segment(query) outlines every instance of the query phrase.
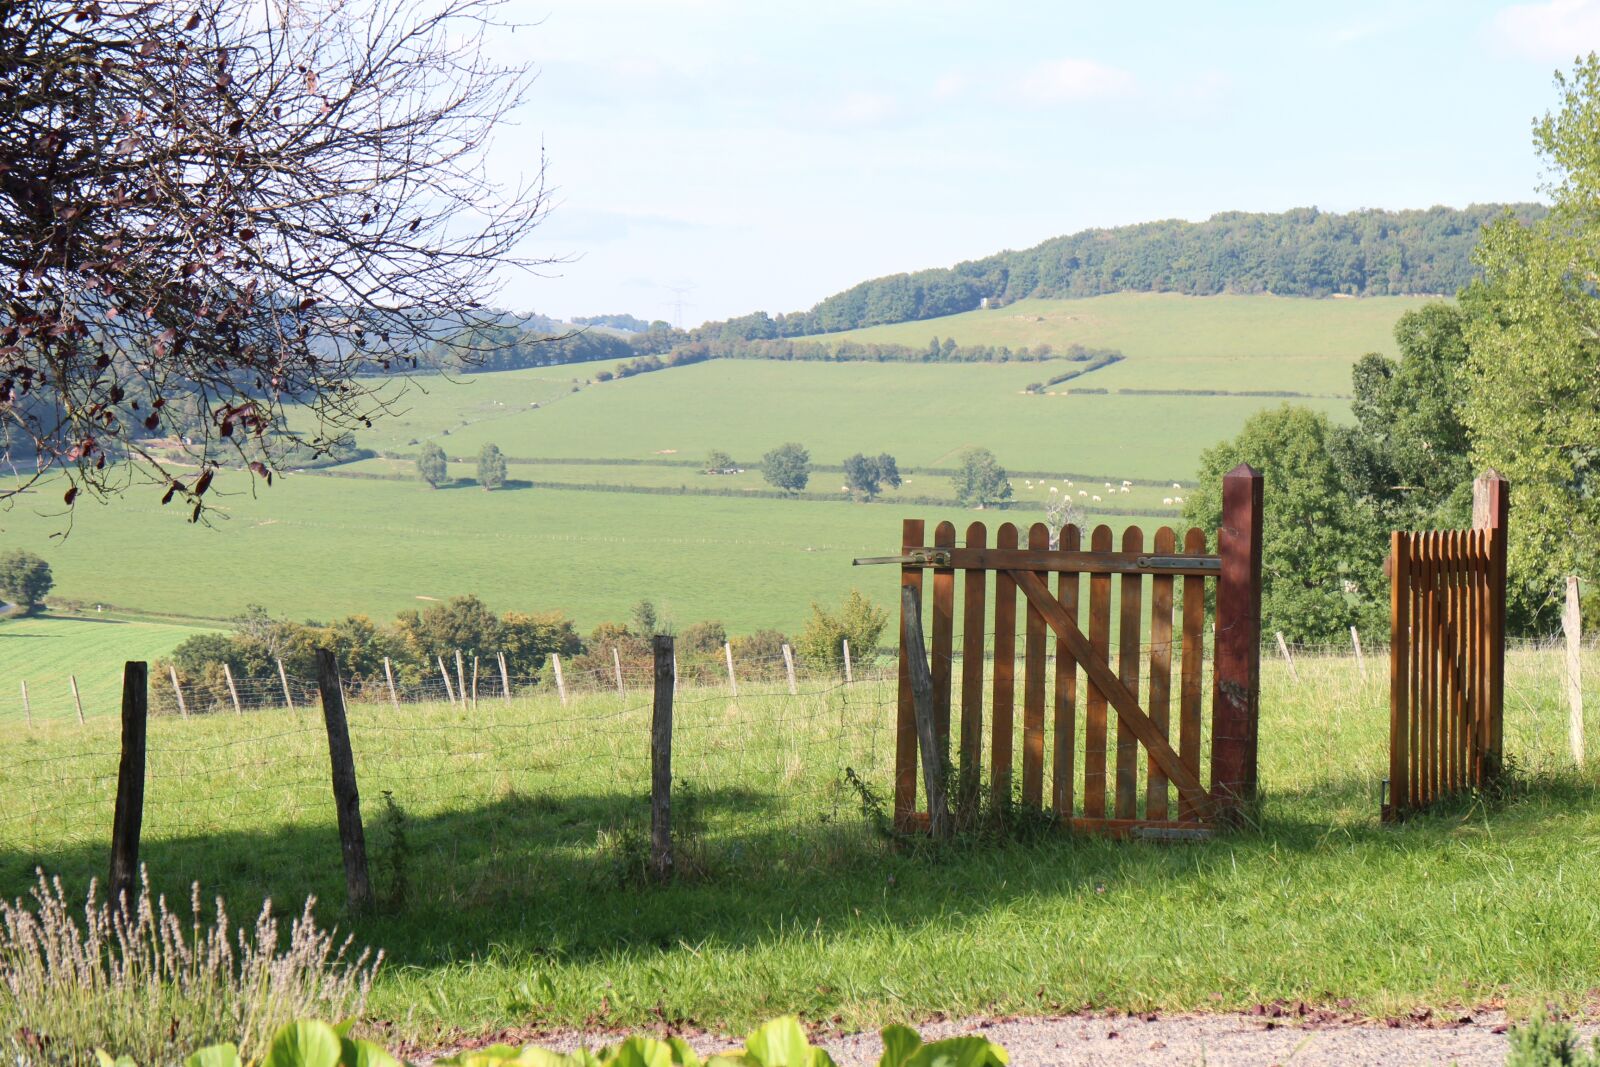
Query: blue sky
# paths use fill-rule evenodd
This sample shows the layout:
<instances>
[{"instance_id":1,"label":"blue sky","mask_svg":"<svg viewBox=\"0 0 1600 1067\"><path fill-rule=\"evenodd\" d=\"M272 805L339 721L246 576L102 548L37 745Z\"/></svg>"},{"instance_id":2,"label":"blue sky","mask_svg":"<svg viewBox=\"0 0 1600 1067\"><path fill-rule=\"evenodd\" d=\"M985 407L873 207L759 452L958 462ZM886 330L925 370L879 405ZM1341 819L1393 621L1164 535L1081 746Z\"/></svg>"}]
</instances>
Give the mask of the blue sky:
<instances>
[{"instance_id":1,"label":"blue sky","mask_svg":"<svg viewBox=\"0 0 1600 1067\"><path fill-rule=\"evenodd\" d=\"M546 151L553 211L524 251L569 261L508 283L504 304L563 317L612 311L672 319L673 286L693 285L682 314L686 325L754 310L793 311L864 278L967 259L1084 228L1240 210L1395 208L1535 198L1541 173L1530 143L1530 121L1555 103L1551 72L1600 44L1600 0L1552 0L1522 4L1455 2L1237 3L959 3L942 0L768 0L509 0L502 13L522 25L496 42L540 71L515 127L501 131L493 166L510 182Z\"/></svg>"}]
</instances>

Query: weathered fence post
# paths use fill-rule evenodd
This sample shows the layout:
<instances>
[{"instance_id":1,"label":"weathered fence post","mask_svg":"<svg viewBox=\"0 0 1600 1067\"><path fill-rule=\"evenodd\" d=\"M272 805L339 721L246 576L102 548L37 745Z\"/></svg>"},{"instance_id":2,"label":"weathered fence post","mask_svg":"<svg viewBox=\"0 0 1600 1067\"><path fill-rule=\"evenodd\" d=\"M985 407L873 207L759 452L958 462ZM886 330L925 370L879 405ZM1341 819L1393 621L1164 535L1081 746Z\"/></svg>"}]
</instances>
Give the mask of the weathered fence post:
<instances>
[{"instance_id":1,"label":"weathered fence post","mask_svg":"<svg viewBox=\"0 0 1600 1067\"><path fill-rule=\"evenodd\" d=\"M553 664L559 699L562 707L566 707L568 702L567 693L559 654L552 652L551 659Z\"/></svg>"},{"instance_id":2,"label":"weathered fence post","mask_svg":"<svg viewBox=\"0 0 1600 1067\"><path fill-rule=\"evenodd\" d=\"M613 654L616 690L619 696L624 696L625 692L622 669L620 662L620 654L617 647L613 646Z\"/></svg>"},{"instance_id":3,"label":"weathered fence post","mask_svg":"<svg viewBox=\"0 0 1600 1067\"><path fill-rule=\"evenodd\" d=\"M851 652L848 639L842 639L841 643L845 681L846 685L853 684L853 673Z\"/></svg>"},{"instance_id":4,"label":"weathered fence post","mask_svg":"<svg viewBox=\"0 0 1600 1067\"><path fill-rule=\"evenodd\" d=\"M1474 480L1473 527L1489 531L1489 616L1485 621L1487 625L1488 706L1483 720L1479 750L1483 764L1477 780L1483 784L1498 774L1502 763L1507 556L1510 496L1508 482L1491 468Z\"/></svg>"},{"instance_id":5,"label":"weathered fence post","mask_svg":"<svg viewBox=\"0 0 1600 1067\"><path fill-rule=\"evenodd\" d=\"M456 678L456 691L459 695L459 703L463 710L467 710L468 704L468 694L465 677L462 653L460 649L455 649Z\"/></svg>"},{"instance_id":6,"label":"weathered fence post","mask_svg":"<svg viewBox=\"0 0 1600 1067\"><path fill-rule=\"evenodd\" d=\"M1277 644L1289 670L1292 679L1297 686L1300 682L1297 671L1291 652L1281 631L1277 631L1275 636Z\"/></svg>"},{"instance_id":7,"label":"weathered fence post","mask_svg":"<svg viewBox=\"0 0 1600 1067\"><path fill-rule=\"evenodd\" d=\"M223 669L231 700L237 716L242 716L242 707L238 695L234 678L231 672L231 666L224 660Z\"/></svg>"},{"instance_id":8,"label":"weathered fence post","mask_svg":"<svg viewBox=\"0 0 1600 1067\"><path fill-rule=\"evenodd\" d=\"M176 697L177 703L180 713L183 718L188 718L186 704L178 677L175 669L175 665L169 663L169 675Z\"/></svg>"},{"instance_id":9,"label":"weathered fence post","mask_svg":"<svg viewBox=\"0 0 1600 1067\"><path fill-rule=\"evenodd\" d=\"M287 709L293 712L295 708L290 689L285 669L281 659L277 659L276 661Z\"/></svg>"},{"instance_id":10,"label":"weathered fence post","mask_svg":"<svg viewBox=\"0 0 1600 1067\"><path fill-rule=\"evenodd\" d=\"M1581 621L1579 577L1567 576L1566 597L1562 621L1565 633L1567 688L1569 704L1569 741L1575 764L1581 768L1584 764L1585 746L1583 714L1583 701L1580 670Z\"/></svg>"},{"instance_id":11,"label":"weathered fence post","mask_svg":"<svg viewBox=\"0 0 1600 1067\"><path fill-rule=\"evenodd\" d=\"M80 726L85 725L85 720L81 698L75 675L69 675L69 682L75 705L77 717Z\"/></svg>"},{"instance_id":12,"label":"weathered fence post","mask_svg":"<svg viewBox=\"0 0 1600 1067\"><path fill-rule=\"evenodd\" d=\"M903 832L911 831L916 807L916 766L918 742L915 725L915 704L911 688L910 667L904 635L910 623L906 616L909 603L903 595L898 658L898 698L896 716L895 765L896 769L893 808L894 827ZM919 519L904 519L902 523L902 555L923 548L925 537L925 523ZM923 577L921 566L907 564L901 567L901 589L914 588L918 594L916 601L919 611Z\"/></svg>"},{"instance_id":13,"label":"weathered fence post","mask_svg":"<svg viewBox=\"0 0 1600 1067\"><path fill-rule=\"evenodd\" d=\"M28 725L31 727L32 723L31 712L31 705L29 699L26 681L22 679L21 684L21 697Z\"/></svg>"},{"instance_id":14,"label":"weathered fence post","mask_svg":"<svg viewBox=\"0 0 1600 1067\"><path fill-rule=\"evenodd\" d=\"M797 695L797 685L793 653L791 647L786 643L781 646L786 668L787 679L789 692L791 696Z\"/></svg>"},{"instance_id":15,"label":"weathered fence post","mask_svg":"<svg viewBox=\"0 0 1600 1067\"><path fill-rule=\"evenodd\" d=\"M148 708L148 668L145 662L127 661L124 669L121 716L121 749L112 833L109 886L110 898L114 909L131 911L139 869L139 856L146 757L146 739Z\"/></svg>"},{"instance_id":16,"label":"weathered fence post","mask_svg":"<svg viewBox=\"0 0 1600 1067\"><path fill-rule=\"evenodd\" d=\"M448 701L455 708L456 702L455 692L452 686L449 675L441 655L437 655L436 659L441 676L442 677Z\"/></svg>"},{"instance_id":17,"label":"weathered fence post","mask_svg":"<svg viewBox=\"0 0 1600 1067\"><path fill-rule=\"evenodd\" d=\"M370 901L371 894L357 783L337 662L331 650L316 649L319 687L328 739L335 805L347 884L348 906L353 913L362 911Z\"/></svg>"},{"instance_id":18,"label":"weathered fence post","mask_svg":"<svg viewBox=\"0 0 1600 1067\"><path fill-rule=\"evenodd\" d=\"M1354 651L1358 664L1359 673L1364 682L1367 678L1367 674L1362 647L1357 626L1351 625L1350 630Z\"/></svg>"},{"instance_id":19,"label":"weathered fence post","mask_svg":"<svg viewBox=\"0 0 1600 1067\"><path fill-rule=\"evenodd\" d=\"M731 696L737 697L738 690L734 667L734 661L730 642L725 642L724 647Z\"/></svg>"},{"instance_id":20,"label":"weathered fence post","mask_svg":"<svg viewBox=\"0 0 1600 1067\"><path fill-rule=\"evenodd\" d=\"M385 656L384 661L386 680L393 710L398 715L400 710L390 657Z\"/></svg>"},{"instance_id":21,"label":"weathered fence post","mask_svg":"<svg viewBox=\"0 0 1600 1067\"><path fill-rule=\"evenodd\" d=\"M901 641L906 657L913 698L916 730L923 770L924 785L928 803L930 835L937 839L947 838L951 827L946 793L945 756L939 749L939 739L934 720L934 686L928 663L921 621L920 590L905 585L902 589L902 617L904 625Z\"/></svg>"},{"instance_id":22,"label":"weathered fence post","mask_svg":"<svg viewBox=\"0 0 1600 1067\"><path fill-rule=\"evenodd\" d=\"M473 658L471 681L471 699L470 703L471 709L475 712L477 707L478 691L479 657L475 654Z\"/></svg>"},{"instance_id":23,"label":"weathered fence post","mask_svg":"<svg viewBox=\"0 0 1600 1067\"><path fill-rule=\"evenodd\" d=\"M1261 571L1263 476L1247 464L1241 464L1223 477L1221 522L1217 537L1221 566L1216 595L1213 710L1212 801L1218 819L1237 820L1256 799L1259 704Z\"/></svg>"},{"instance_id":24,"label":"weathered fence post","mask_svg":"<svg viewBox=\"0 0 1600 1067\"><path fill-rule=\"evenodd\" d=\"M512 699L511 688L510 684L506 658L503 652L499 652L497 655L502 683L503 695L504 702L509 704Z\"/></svg>"},{"instance_id":25,"label":"weathered fence post","mask_svg":"<svg viewBox=\"0 0 1600 1067\"><path fill-rule=\"evenodd\" d=\"M670 635L655 635L652 640L654 665L654 697L651 736L651 857L652 871L658 880L665 881L671 877L673 866L670 806L674 676L674 638Z\"/></svg>"}]
</instances>

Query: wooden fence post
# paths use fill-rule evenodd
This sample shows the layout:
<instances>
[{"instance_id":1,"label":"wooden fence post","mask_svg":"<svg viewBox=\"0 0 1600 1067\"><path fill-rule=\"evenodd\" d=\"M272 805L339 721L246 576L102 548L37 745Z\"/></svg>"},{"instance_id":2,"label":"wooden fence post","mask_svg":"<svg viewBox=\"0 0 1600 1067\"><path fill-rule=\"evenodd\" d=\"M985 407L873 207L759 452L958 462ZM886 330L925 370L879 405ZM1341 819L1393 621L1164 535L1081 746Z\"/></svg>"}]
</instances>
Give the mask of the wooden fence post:
<instances>
[{"instance_id":1,"label":"wooden fence post","mask_svg":"<svg viewBox=\"0 0 1600 1067\"><path fill-rule=\"evenodd\" d=\"M497 654L499 668L502 681L503 697L504 702L509 704L512 699L511 688L510 684L506 658L502 651Z\"/></svg>"},{"instance_id":2,"label":"wooden fence post","mask_svg":"<svg viewBox=\"0 0 1600 1067\"><path fill-rule=\"evenodd\" d=\"M182 692L180 683L174 665L169 663L169 675L176 697L177 703L180 713L183 718L187 718L188 716L185 699Z\"/></svg>"},{"instance_id":3,"label":"wooden fence post","mask_svg":"<svg viewBox=\"0 0 1600 1067\"><path fill-rule=\"evenodd\" d=\"M473 657L473 663L471 679L471 708L475 712L477 707L478 689L479 657L475 654Z\"/></svg>"},{"instance_id":4,"label":"wooden fence post","mask_svg":"<svg viewBox=\"0 0 1600 1067\"><path fill-rule=\"evenodd\" d=\"M730 642L725 642L724 647L726 663L731 695L736 698L738 694L737 683L735 673L733 656Z\"/></svg>"},{"instance_id":5,"label":"wooden fence post","mask_svg":"<svg viewBox=\"0 0 1600 1067\"><path fill-rule=\"evenodd\" d=\"M318 680L328 739L336 813L346 876L348 905L352 913L359 913L370 903L371 893L357 783L339 672L333 653L327 649L316 649Z\"/></svg>"},{"instance_id":6,"label":"wooden fence post","mask_svg":"<svg viewBox=\"0 0 1600 1067\"><path fill-rule=\"evenodd\" d=\"M237 692L235 681L228 663L224 661L223 666L225 678L233 705L237 716L242 716L242 707Z\"/></svg>"},{"instance_id":7,"label":"wooden fence post","mask_svg":"<svg viewBox=\"0 0 1600 1067\"><path fill-rule=\"evenodd\" d=\"M69 682L75 705L77 717L80 726L85 725L85 719L79 690L76 680L75 675L69 675Z\"/></svg>"},{"instance_id":8,"label":"wooden fence post","mask_svg":"<svg viewBox=\"0 0 1600 1067\"><path fill-rule=\"evenodd\" d=\"M280 658L276 661L287 709L291 711L295 711L295 706L292 697L284 666Z\"/></svg>"},{"instance_id":9,"label":"wooden fence post","mask_svg":"<svg viewBox=\"0 0 1600 1067\"><path fill-rule=\"evenodd\" d=\"M673 700L675 681L673 676L674 638L670 635L657 635L652 638L654 666L654 696L651 738L651 857L652 871L658 880L665 881L671 877L673 869L670 810Z\"/></svg>"},{"instance_id":10,"label":"wooden fence post","mask_svg":"<svg viewBox=\"0 0 1600 1067\"><path fill-rule=\"evenodd\" d=\"M397 715L400 713L400 708L392 670L391 658L386 656L384 660L385 672L387 685L393 709Z\"/></svg>"},{"instance_id":11,"label":"wooden fence post","mask_svg":"<svg viewBox=\"0 0 1600 1067\"><path fill-rule=\"evenodd\" d=\"M127 661L124 668L121 716L121 752L113 820L109 883L110 897L113 907L126 912L131 912L139 868L139 857L146 758L146 740L148 709L148 668L145 662Z\"/></svg>"},{"instance_id":12,"label":"wooden fence post","mask_svg":"<svg viewBox=\"0 0 1600 1067\"><path fill-rule=\"evenodd\" d=\"M902 586L902 617L905 623L901 641L907 660L914 704L916 730L923 770L924 785L928 802L930 835L937 839L948 838L951 826L947 801L945 767L948 758L940 751L934 713L934 686L928 663L921 621L920 590L909 586Z\"/></svg>"},{"instance_id":13,"label":"wooden fence post","mask_svg":"<svg viewBox=\"0 0 1600 1067\"><path fill-rule=\"evenodd\" d=\"M1360 675L1364 682L1367 678L1367 671L1365 665L1363 651L1357 627L1353 625L1349 628Z\"/></svg>"},{"instance_id":14,"label":"wooden fence post","mask_svg":"<svg viewBox=\"0 0 1600 1067\"><path fill-rule=\"evenodd\" d=\"M559 654L552 653L551 660L553 664L559 699L562 707L566 707L568 702L567 693Z\"/></svg>"},{"instance_id":15,"label":"wooden fence post","mask_svg":"<svg viewBox=\"0 0 1600 1067\"><path fill-rule=\"evenodd\" d=\"M1212 781L1213 807L1218 818L1235 822L1256 799L1261 629L1261 569L1263 482L1261 473L1242 463L1223 477L1221 522L1218 534L1218 553L1222 562L1216 596L1213 710Z\"/></svg>"},{"instance_id":16,"label":"wooden fence post","mask_svg":"<svg viewBox=\"0 0 1600 1067\"><path fill-rule=\"evenodd\" d=\"M793 653L791 647L786 643L781 646L786 668L788 687L791 696L797 695L797 685Z\"/></svg>"},{"instance_id":17,"label":"wooden fence post","mask_svg":"<svg viewBox=\"0 0 1600 1067\"><path fill-rule=\"evenodd\" d=\"M1580 667L1581 621L1579 577L1567 576L1566 597L1562 620L1566 643L1566 658L1567 689L1569 704L1569 741L1575 764L1581 768L1584 764L1585 748L1582 693Z\"/></svg>"},{"instance_id":18,"label":"wooden fence post","mask_svg":"<svg viewBox=\"0 0 1600 1067\"><path fill-rule=\"evenodd\" d=\"M443 681L447 698L453 708L456 704L455 692L452 686L449 675L441 655L437 655L436 659Z\"/></svg>"},{"instance_id":19,"label":"wooden fence post","mask_svg":"<svg viewBox=\"0 0 1600 1067\"><path fill-rule=\"evenodd\" d=\"M918 742L915 725L915 704L911 686L910 667L904 635L910 623L905 617L908 601L902 596L902 616L899 634L898 671L898 693L895 741L895 775L893 818L895 828L903 832L912 830L916 808L916 769ZM923 548L925 537L925 522L919 519L904 519L902 523L902 555ZM901 588L915 588L919 606L923 579L921 566L902 565Z\"/></svg>"},{"instance_id":20,"label":"wooden fence post","mask_svg":"<svg viewBox=\"0 0 1600 1067\"><path fill-rule=\"evenodd\" d=\"M468 708L468 694L465 677L462 653L460 649L455 649L456 678L456 691L459 695L459 703L464 711Z\"/></svg>"},{"instance_id":21,"label":"wooden fence post","mask_svg":"<svg viewBox=\"0 0 1600 1067\"><path fill-rule=\"evenodd\" d=\"M625 692L622 669L620 662L620 654L617 647L613 646L613 654L616 688L619 696L625 696Z\"/></svg>"},{"instance_id":22,"label":"wooden fence post","mask_svg":"<svg viewBox=\"0 0 1600 1067\"><path fill-rule=\"evenodd\" d=\"M1300 681L1291 652L1281 631L1276 631L1276 641L1282 655L1288 667L1292 679L1297 686Z\"/></svg>"},{"instance_id":23,"label":"wooden fence post","mask_svg":"<svg viewBox=\"0 0 1600 1067\"><path fill-rule=\"evenodd\" d=\"M1508 482L1491 468L1474 480L1473 527L1489 531L1489 616L1486 620L1487 626L1488 706L1483 720L1480 746L1483 764L1476 779L1482 784L1498 774L1502 763L1506 602L1506 570L1510 495Z\"/></svg>"},{"instance_id":24,"label":"wooden fence post","mask_svg":"<svg viewBox=\"0 0 1600 1067\"><path fill-rule=\"evenodd\" d=\"M845 683L848 685L853 683L853 673L851 653L848 639L842 639L841 643L845 678Z\"/></svg>"},{"instance_id":25,"label":"wooden fence post","mask_svg":"<svg viewBox=\"0 0 1600 1067\"><path fill-rule=\"evenodd\" d=\"M31 705L29 699L26 681L22 679L21 684L21 697L28 725L31 727L32 723L31 712Z\"/></svg>"}]
</instances>

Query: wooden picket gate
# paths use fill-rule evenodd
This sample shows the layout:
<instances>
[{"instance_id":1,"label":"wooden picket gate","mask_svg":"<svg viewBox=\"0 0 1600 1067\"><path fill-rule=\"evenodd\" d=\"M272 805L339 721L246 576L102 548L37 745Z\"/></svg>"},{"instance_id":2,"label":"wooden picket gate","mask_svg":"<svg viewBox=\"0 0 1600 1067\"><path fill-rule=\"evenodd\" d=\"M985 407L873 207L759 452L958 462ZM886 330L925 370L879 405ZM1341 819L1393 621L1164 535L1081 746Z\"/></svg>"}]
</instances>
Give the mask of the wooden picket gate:
<instances>
[{"instance_id":1,"label":"wooden picket gate","mask_svg":"<svg viewBox=\"0 0 1600 1067\"><path fill-rule=\"evenodd\" d=\"M1204 531L1188 530L1180 551L1174 530L1158 529L1148 550L1139 527L1125 529L1118 552L1108 527L1096 527L1085 552L1078 528L1067 526L1054 550L1042 523L1028 530L1023 548L1015 525L1003 524L991 549L983 523L971 523L960 545L953 524L941 522L928 546L922 520L904 522L902 555L881 560L902 565L902 607L893 821L903 831L954 825L944 806L943 766L950 763L956 588L963 590L956 825L971 825L981 806L985 688L990 689L988 785L993 810L1013 802L1018 629L1017 593L1023 596L1020 807L1044 810L1046 732L1051 733L1050 808L1059 823L1076 831L1173 836L1204 833L1254 799L1260 651L1261 475L1243 464L1223 479L1223 516L1216 555L1207 555ZM1202 711L1207 577L1216 579L1209 788L1201 769L1205 727ZM919 693L924 697L924 797L935 797L929 810L918 811ZM925 570L932 570L930 656L923 660L922 594ZM1111 662L1112 575L1118 577L1116 663ZM1174 648L1178 650L1176 746L1171 731ZM1082 746L1077 716L1079 670L1084 676ZM1174 589L1181 590L1182 609L1174 635ZM1108 706L1115 713L1114 744L1108 752ZM1055 639L1053 675L1047 663L1049 634ZM985 677L989 638L993 638L991 677ZM1143 803L1139 795L1140 763L1145 763ZM1107 755L1114 756L1109 797Z\"/></svg>"},{"instance_id":2,"label":"wooden picket gate","mask_svg":"<svg viewBox=\"0 0 1600 1067\"><path fill-rule=\"evenodd\" d=\"M1392 533L1392 552L1386 566L1391 578L1391 747L1387 802L1381 807L1385 820L1396 820L1455 792L1486 786L1501 768L1502 740L1507 526L1509 495L1505 480L1491 470L1474 482L1474 528L1467 530Z\"/></svg>"}]
</instances>

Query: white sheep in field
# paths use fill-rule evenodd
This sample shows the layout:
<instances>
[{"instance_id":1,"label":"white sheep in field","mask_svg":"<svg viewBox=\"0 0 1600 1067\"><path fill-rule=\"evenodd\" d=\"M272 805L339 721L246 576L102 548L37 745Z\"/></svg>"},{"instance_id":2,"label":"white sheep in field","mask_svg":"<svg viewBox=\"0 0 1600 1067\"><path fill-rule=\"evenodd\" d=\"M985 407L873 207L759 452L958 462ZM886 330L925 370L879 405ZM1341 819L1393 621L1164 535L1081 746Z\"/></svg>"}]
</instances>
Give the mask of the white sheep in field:
<instances>
[{"instance_id":1,"label":"white sheep in field","mask_svg":"<svg viewBox=\"0 0 1600 1067\"><path fill-rule=\"evenodd\" d=\"M1181 489L1181 483L1173 483L1172 488L1175 489Z\"/></svg>"},{"instance_id":2,"label":"white sheep in field","mask_svg":"<svg viewBox=\"0 0 1600 1067\"><path fill-rule=\"evenodd\" d=\"M1131 492L1131 486L1125 485L1121 487L1120 492L1125 493Z\"/></svg>"},{"instance_id":3,"label":"white sheep in field","mask_svg":"<svg viewBox=\"0 0 1600 1067\"><path fill-rule=\"evenodd\" d=\"M1112 484L1109 482L1104 483L1104 489L1108 490L1112 489Z\"/></svg>"},{"instance_id":4,"label":"white sheep in field","mask_svg":"<svg viewBox=\"0 0 1600 1067\"><path fill-rule=\"evenodd\" d=\"M1072 481L1068 480L1067 480L1065 484L1070 488L1073 487L1074 483Z\"/></svg>"},{"instance_id":5,"label":"white sheep in field","mask_svg":"<svg viewBox=\"0 0 1600 1067\"><path fill-rule=\"evenodd\" d=\"M1093 502L1100 502L1102 498L1098 495L1095 495L1091 498Z\"/></svg>"},{"instance_id":6,"label":"white sheep in field","mask_svg":"<svg viewBox=\"0 0 1600 1067\"><path fill-rule=\"evenodd\" d=\"M1172 506L1175 500L1171 497L1164 497L1162 503L1166 506Z\"/></svg>"},{"instance_id":7,"label":"white sheep in field","mask_svg":"<svg viewBox=\"0 0 1600 1067\"><path fill-rule=\"evenodd\" d=\"M1131 487L1133 483L1129 480L1124 480L1120 483L1125 487Z\"/></svg>"},{"instance_id":8,"label":"white sheep in field","mask_svg":"<svg viewBox=\"0 0 1600 1067\"><path fill-rule=\"evenodd\" d=\"M1054 486L1049 487L1049 492L1053 494L1059 492L1058 488Z\"/></svg>"},{"instance_id":9,"label":"white sheep in field","mask_svg":"<svg viewBox=\"0 0 1600 1067\"><path fill-rule=\"evenodd\" d=\"M1087 497L1087 492L1083 490L1079 490L1077 495L1080 497Z\"/></svg>"},{"instance_id":10,"label":"white sheep in field","mask_svg":"<svg viewBox=\"0 0 1600 1067\"><path fill-rule=\"evenodd\" d=\"M1184 498L1180 497L1174 497L1173 499L1174 503L1180 505L1184 503Z\"/></svg>"}]
</instances>

